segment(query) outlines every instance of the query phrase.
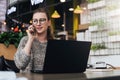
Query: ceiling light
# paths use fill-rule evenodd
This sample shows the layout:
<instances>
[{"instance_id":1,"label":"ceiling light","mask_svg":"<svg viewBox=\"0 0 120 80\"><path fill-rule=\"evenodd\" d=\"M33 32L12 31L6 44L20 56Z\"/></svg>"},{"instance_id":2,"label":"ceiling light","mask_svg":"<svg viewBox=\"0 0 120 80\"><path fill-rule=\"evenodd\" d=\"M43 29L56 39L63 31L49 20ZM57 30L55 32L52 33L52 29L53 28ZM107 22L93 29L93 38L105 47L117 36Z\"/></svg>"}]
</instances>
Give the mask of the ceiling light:
<instances>
[{"instance_id":1,"label":"ceiling light","mask_svg":"<svg viewBox=\"0 0 120 80\"><path fill-rule=\"evenodd\" d=\"M69 8L69 11L74 11L74 9L73 8Z\"/></svg>"},{"instance_id":2,"label":"ceiling light","mask_svg":"<svg viewBox=\"0 0 120 80\"><path fill-rule=\"evenodd\" d=\"M54 18L60 18L60 17L59 13L55 10L51 17Z\"/></svg>"},{"instance_id":3,"label":"ceiling light","mask_svg":"<svg viewBox=\"0 0 120 80\"><path fill-rule=\"evenodd\" d=\"M78 4L74 11L74 13L79 14L83 12L83 11L80 7Z\"/></svg>"},{"instance_id":4,"label":"ceiling light","mask_svg":"<svg viewBox=\"0 0 120 80\"><path fill-rule=\"evenodd\" d=\"M65 2L67 0L60 0L60 2Z\"/></svg>"}]
</instances>

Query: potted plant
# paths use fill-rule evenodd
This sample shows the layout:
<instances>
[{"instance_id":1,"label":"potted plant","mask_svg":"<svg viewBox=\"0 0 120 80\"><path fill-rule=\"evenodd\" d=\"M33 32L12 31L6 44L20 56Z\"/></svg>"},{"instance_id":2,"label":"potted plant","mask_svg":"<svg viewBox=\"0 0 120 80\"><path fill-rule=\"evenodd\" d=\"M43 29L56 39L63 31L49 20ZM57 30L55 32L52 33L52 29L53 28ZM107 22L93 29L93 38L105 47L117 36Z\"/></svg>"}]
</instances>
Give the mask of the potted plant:
<instances>
[{"instance_id":1,"label":"potted plant","mask_svg":"<svg viewBox=\"0 0 120 80\"><path fill-rule=\"evenodd\" d=\"M105 55L109 52L106 51L108 51L106 46L104 42L96 44L92 44L91 49L91 55Z\"/></svg>"},{"instance_id":2,"label":"potted plant","mask_svg":"<svg viewBox=\"0 0 120 80\"><path fill-rule=\"evenodd\" d=\"M4 32L0 34L0 43L2 43L7 47L9 47L10 44L12 44L17 48L20 41L22 37L26 35L26 33L24 32Z\"/></svg>"},{"instance_id":3,"label":"potted plant","mask_svg":"<svg viewBox=\"0 0 120 80\"><path fill-rule=\"evenodd\" d=\"M120 31L112 31L107 34L109 34L108 39L109 42L113 42L120 41Z\"/></svg>"},{"instance_id":4,"label":"potted plant","mask_svg":"<svg viewBox=\"0 0 120 80\"><path fill-rule=\"evenodd\" d=\"M26 35L26 33L24 32L3 32L5 33L1 33L0 36L0 56L4 56L6 59L13 60L14 59L14 55L17 49L19 43L22 37Z\"/></svg>"},{"instance_id":5,"label":"potted plant","mask_svg":"<svg viewBox=\"0 0 120 80\"><path fill-rule=\"evenodd\" d=\"M89 30L89 31L93 32L91 31L96 31L100 30L105 29L106 22L102 19L97 19L99 20L95 20L90 23Z\"/></svg>"},{"instance_id":6,"label":"potted plant","mask_svg":"<svg viewBox=\"0 0 120 80\"><path fill-rule=\"evenodd\" d=\"M88 3L93 3L101 0L87 0Z\"/></svg>"},{"instance_id":7,"label":"potted plant","mask_svg":"<svg viewBox=\"0 0 120 80\"><path fill-rule=\"evenodd\" d=\"M105 1L103 0L87 0L88 4L88 9L92 9L101 7L105 6Z\"/></svg>"}]
</instances>

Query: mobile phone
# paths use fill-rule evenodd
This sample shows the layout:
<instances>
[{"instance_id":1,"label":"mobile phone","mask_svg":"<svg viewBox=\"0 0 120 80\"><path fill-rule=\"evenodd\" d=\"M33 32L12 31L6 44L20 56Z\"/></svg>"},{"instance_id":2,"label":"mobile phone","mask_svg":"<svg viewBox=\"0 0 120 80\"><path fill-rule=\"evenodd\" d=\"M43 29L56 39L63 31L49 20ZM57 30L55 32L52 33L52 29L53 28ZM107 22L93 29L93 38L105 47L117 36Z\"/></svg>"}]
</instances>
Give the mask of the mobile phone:
<instances>
[{"instance_id":1,"label":"mobile phone","mask_svg":"<svg viewBox=\"0 0 120 80\"><path fill-rule=\"evenodd\" d=\"M33 31L31 31L32 36L33 35L37 34L36 33L35 27ZM33 25L33 27L34 27L34 26Z\"/></svg>"}]
</instances>

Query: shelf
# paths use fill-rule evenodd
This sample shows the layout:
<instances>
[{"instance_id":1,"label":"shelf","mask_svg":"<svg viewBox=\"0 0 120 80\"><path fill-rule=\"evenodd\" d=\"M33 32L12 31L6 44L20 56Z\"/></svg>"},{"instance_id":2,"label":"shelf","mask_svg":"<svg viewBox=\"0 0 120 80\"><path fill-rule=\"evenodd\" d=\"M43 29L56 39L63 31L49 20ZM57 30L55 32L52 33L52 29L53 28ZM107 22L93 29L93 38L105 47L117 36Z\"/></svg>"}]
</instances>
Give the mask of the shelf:
<instances>
[{"instance_id":1,"label":"shelf","mask_svg":"<svg viewBox=\"0 0 120 80\"><path fill-rule=\"evenodd\" d=\"M112 36L108 36L108 42L120 42L120 35L114 35Z\"/></svg>"},{"instance_id":2,"label":"shelf","mask_svg":"<svg viewBox=\"0 0 120 80\"><path fill-rule=\"evenodd\" d=\"M105 2L106 1L102 0L97 2L91 3L88 4L88 9L91 10L98 9L104 7L105 7Z\"/></svg>"},{"instance_id":3,"label":"shelf","mask_svg":"<svg viewBox=\"0 0 120 80\"><path fill-rule=\"evenodd\" d=\"M109 14L108 12L107 17L115 17L113 16L117 17L120 16L120 9L114 9L116 10L109 11Z\"/></svg>"},{"instance_id":4,"label":"shelf","mask_svg":"<svg viewBox=\"0 0 120 80\"><path fill-rule=\"evenodd\" d=\"M109 34L110 32L119 31L120 31L120 8L118 4L120 4L120 2L115 2L111 0L110 1L108 0L100 0L100 1L93 3L91 3L87 4L88 9L87 10L85 14L84 15L82 14L80 18L81 20L79 21L83 22L87 22L89 23L88 28L89 35L83 37L87 37L91 39L92 44L98 44L104 42L108 50L106 53L99 51L93 52L89 55L96 56L100 56L113 55L117 55L119 54L120 56L120 35L119 35L115 33L116 36L111 36L114 35L113 33ZM111 8L111 7L113 8L112 9L109 9L109 7ZM82 28L85 28L81 26L79 26ZM114 7L115 6L116 6L118 7ZM112 5L114 6L113 7L112 6ZM92 25L94 26L91 26Z\"/></svg>"},{"instance_id":5,"label":"shelf","mask_svg":"<svg viewBox=\"0 0 120 80\"><path fill-rule=\"evenodd\" d=\"M104 28L100 27L100 28L97 26L89 26L88 30L91 32L95 32L102 31L107 31L107 28L105 26Z\"/></svg>"},{"instance_id":6,"label":"shelf","mask_svg":"<svg viewBox=\"0 0 120 80\"><path fill-rule=\"evenodd\" d=\"M90 55L94 55L95 56L99 55L100 56L109 55L108 50L109 49L102 49L98 50L95 51L91 50L90 51Z\"/></svg>"}]
</instances>

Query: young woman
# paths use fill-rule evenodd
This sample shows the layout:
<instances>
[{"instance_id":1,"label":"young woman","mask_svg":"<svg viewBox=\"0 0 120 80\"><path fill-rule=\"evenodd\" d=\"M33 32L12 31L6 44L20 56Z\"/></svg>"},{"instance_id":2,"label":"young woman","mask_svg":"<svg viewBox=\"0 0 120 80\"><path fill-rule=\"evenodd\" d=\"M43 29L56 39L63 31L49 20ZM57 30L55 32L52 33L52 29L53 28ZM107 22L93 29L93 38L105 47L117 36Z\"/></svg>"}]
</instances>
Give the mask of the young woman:
<instances>
[{"instance_id":1,"label":"young woman","mask_svg":"<svg viewBox=\"0 0 120 80\"><path fill-rule=\"evenodd\" d=\"M32 21L32 25L29 26L27 32L27 36L23 37L21 40L16 53L15 52L14 60L16 65L19 69L23 71L28 72L32 70L34 71L35 70L41 70L43 69L44 59L45 56L47 43L48 39L53 39L52 34L51 36L50 25L50 20L49 15L46 9L42 8L35 10L33 14Z\"/></svg>"}]
</instances>

